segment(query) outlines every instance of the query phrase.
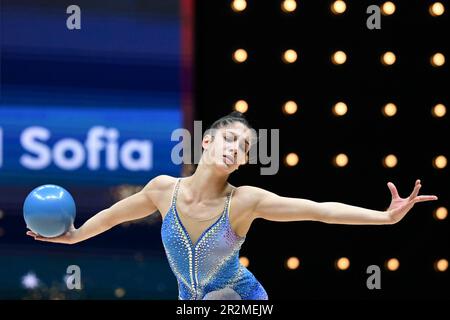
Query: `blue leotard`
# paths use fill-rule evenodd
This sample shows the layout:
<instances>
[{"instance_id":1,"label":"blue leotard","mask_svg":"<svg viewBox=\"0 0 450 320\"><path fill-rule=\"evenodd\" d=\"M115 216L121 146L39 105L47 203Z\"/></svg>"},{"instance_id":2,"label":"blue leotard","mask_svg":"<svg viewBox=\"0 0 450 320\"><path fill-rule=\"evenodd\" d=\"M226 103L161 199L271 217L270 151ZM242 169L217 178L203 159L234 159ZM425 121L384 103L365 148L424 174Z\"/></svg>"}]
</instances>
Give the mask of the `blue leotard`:
<instances>
[{"instance_id":1,"label":"blue leotard","mask_svg":"<svg viewBox=\"0 0 450 320\"><path fill-rule=\"evenodd\" d=\"M176 201L181 179L178 179L175 185L170 208L163 220L161 231L163 245L171 268L177 279L179 292L178 299L187 300L268 300L266 291L250 271L239 262L239 251L246 238L238 236L232 229L229 218L229 209L233 190L228 194L223 212L215 222L203 232L195 244L192 241L181 220L176 207Z\"/></svg>"}]
</instances>

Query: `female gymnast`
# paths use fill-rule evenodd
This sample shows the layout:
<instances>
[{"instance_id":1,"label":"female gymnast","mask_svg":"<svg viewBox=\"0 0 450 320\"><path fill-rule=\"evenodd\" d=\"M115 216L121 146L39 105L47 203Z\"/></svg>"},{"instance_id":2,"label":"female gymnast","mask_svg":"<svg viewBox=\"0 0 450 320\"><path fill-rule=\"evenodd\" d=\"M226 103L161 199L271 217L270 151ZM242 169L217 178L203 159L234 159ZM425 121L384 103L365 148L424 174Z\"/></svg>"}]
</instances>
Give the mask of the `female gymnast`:
<instances>
[{"instance_id":1,"label":"female gymnast","mask_svg":"<svg viewBox=\"0 0 450 320\"><path fill-rule=\"evenodd\" d=\"M74 244L100 234L121 223L145 217L159 210L162 216L161 236L167 258L178 283L178 299L215 300L268 300L267 292L253 274L239 262L239 251L254 219L261 218L273 221L291 221L310 220L340 224L394 224L401 220L416 203L438 199L433 195L418 195L422 183L418 179L410 196L406 198L400 197L394 184L390 182L387 184L392 196L390 205L386 211L378 211L336 202L317 202L305 199L283 197L263 189L251 186L234 187L227 182L229 175L248 161L249 148L254 137L250 125L241 113L233 112L216 121L205 134L202 141L203 152L196 170L190 177L179 178L163 175L155 177L139 192L118 202L93 216L77 229L73 227L65 234L55 238L46 238L30 231L26 233L37 240L69 244Z\"/></svg>"}]
</instances>

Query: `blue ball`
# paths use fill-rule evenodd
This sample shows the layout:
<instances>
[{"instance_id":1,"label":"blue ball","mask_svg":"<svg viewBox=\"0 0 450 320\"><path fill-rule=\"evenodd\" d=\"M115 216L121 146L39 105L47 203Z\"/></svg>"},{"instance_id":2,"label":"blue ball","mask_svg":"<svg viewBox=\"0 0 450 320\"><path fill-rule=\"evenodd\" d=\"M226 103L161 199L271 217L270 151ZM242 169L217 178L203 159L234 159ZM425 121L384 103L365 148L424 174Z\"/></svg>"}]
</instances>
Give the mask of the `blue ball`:
<instances>
[{"instance_id":1,"label":"blue ball","mask_svg":"<svg viewBox=\"0 0 450 320\"><path fill-rule=\"evenodd\" d=\"M61 235L68 231L75 219L76 213L76 208L74 200L70 193L65 189L56 185L47 184L38 187L31 191L24 201L23 209L23 213L27 228L40 235L46 237L56 237Z\"/></svg>"}]
</instances>

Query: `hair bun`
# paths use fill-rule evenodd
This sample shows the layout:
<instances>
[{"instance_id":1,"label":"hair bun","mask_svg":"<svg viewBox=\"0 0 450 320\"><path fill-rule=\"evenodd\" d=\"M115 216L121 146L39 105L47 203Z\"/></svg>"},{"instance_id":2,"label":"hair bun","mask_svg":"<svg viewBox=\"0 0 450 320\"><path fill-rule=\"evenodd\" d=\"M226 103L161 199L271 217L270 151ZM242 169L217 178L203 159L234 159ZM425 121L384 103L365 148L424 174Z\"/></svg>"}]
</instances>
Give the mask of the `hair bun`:
<instances>
[{"instance_id":1,"label":"hair bun","mask_svg":"<svg viewBox=\"0 0 450 320\"><path fill-rule=\"evenodd\" d=\"M244 114L238 111L234 111L229 114L230 117L239 118L245 118Z\"/></svg>"},{"instance_id":2,"label":"hair bun","mask_svg":"<svg viewBox=\"0 0 450 320\"><path fill-rule=\"evenodd\" d=\"M235 122L239 122L243 124L250 129L252 128L245 117L243 113L237 111L233 111L217 120L206 130L206 132L211 129L216 129L220 128L225 127Z\"/></svg>"}]
</instances>

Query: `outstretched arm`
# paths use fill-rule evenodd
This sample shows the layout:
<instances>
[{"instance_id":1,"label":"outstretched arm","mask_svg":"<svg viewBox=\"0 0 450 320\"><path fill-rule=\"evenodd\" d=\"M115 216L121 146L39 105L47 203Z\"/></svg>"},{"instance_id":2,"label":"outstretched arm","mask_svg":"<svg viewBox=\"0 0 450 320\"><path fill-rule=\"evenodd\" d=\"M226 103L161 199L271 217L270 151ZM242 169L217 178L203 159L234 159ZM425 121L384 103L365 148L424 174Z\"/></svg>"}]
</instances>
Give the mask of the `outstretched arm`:
<instances>
[{"instance_id":1,"label":"outstretched arm","mask_svg":"<svg viewBox=\"0 0 450 320\"><path fill-rule=\"evenodd\" d=\"M421 185L419 180L417 180L414 189L408 198L400 198L396 188L393 183L389 182L388 186L391 192L392 198L391 203L388 209L383 211L369 209L337 202L317 202L305 199L282 197L262 189L250 187L256 199L253 210L253 217L276 221L293 221L308 220L319 221L327 223L344 224L392 224L401 220L414 205L415 203L433 200L437 200L437 196L433 196L418 195Z\"/></svg>"},{"instance_id":2,"label":"outstretched arm","mask_svg":"<svg viewBox=\"0 0 450 320\"><path fill-rule=\"evenodd\" d=\"M156 212L157 208L152 200L152 194L158 191L158 176L147 184L141 191L122 200L116 203L110 207L99 212L84 223L80 228L75 229L73 225L68 232L61 236L53 238L48 238L40 236L31 231L27 231L27 235L31 236L38 240L50 242L72 244L83 241L104 232L121 223L142 218Z\"/></svg>"}]
</instances>

